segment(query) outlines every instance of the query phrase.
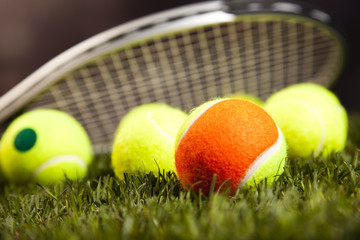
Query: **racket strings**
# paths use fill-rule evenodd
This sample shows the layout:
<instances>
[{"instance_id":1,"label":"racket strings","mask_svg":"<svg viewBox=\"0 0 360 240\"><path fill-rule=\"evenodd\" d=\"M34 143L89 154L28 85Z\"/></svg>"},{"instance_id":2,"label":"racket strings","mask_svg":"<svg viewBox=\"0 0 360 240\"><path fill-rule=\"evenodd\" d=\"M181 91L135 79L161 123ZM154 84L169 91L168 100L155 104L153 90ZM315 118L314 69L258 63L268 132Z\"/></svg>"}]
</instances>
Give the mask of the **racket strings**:
<instances>
[{"instance_id":1,"label":"racket strings","mask_svg":"<svg viewBox=\"0 0 360 240\"><path fill-rule=\"evenodd\" d=\"M254 94L264 99L273 92L290 84L310 80L327 86L334 77L334 71L328 71L339 66L340 51L334 38L325 30L312 25L288 21L240 21L198 28L188 31L174 33L146 40L127 46L98 58L94 61L66 75L65 78L38 97L28 108L54 108L68 112L80 121L87 130L94 144L111 142L118 122L132 107L151 102L165 102L175 107L188 110L211 98L241 92Z\"/></svg>"}]
</instances>

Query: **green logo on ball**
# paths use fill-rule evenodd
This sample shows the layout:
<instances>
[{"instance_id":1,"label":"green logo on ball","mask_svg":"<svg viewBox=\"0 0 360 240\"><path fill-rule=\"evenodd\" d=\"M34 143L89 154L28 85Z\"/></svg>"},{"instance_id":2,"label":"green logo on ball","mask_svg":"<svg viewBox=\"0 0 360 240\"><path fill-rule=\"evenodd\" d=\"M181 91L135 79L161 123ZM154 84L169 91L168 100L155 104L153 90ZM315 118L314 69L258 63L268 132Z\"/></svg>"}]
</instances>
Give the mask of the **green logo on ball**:
<instances>
[{"instance_id":1,"label":"green logo on ball","mask_svg":"<svg viewBox=\"0 0 360 240\"><path fill-rule=\"evenodd\" d=\"M21 130L17 135L14 142L14 144L16 149L21 152L25 152L29 150L35 145L37 137L36 133L33 129L29 128L28 128Z\"/></svg>"}]
</instances>

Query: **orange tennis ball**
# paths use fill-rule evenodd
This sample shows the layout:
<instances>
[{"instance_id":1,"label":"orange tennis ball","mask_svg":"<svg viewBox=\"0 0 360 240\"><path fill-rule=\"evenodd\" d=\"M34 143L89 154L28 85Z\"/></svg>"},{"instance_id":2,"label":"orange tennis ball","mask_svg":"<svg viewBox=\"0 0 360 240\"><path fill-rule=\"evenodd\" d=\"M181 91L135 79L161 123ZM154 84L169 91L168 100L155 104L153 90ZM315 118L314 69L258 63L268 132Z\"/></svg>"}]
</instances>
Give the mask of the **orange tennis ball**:
<instances>
[{"instance_id":1,"label":"orange tennis ball","mask_svg":"<svg viewBox=\"0 0 360 240\"><path fill-rule=\"evenodd\" d=\"M231 193L246 185L251 186L267 178L267 184L273 183L283 171L286 155L286 144L283 136L273 119L260 107L246 100L238 99L222 99L208 102L195 109L181 127L177 137L175 160L176 169L182 185L187 189L191 188L197 193L201 190L205 195L209 194L213 178L216 173L215 190L225 190L229 188Z\"/></svg>"}]
</instances>

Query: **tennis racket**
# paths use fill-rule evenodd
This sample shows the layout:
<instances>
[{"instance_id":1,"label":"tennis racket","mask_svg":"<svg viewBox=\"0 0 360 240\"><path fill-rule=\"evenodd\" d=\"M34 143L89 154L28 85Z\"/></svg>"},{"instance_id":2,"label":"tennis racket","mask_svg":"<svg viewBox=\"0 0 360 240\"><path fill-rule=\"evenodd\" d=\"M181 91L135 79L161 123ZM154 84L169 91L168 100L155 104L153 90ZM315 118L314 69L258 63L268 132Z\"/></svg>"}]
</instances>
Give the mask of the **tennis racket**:
<instances>
[{"instance_id":1,"label":"tennis racket","mask_svg":"<svg viewBox=\"0 0 360 240\"><path fill-rule=\"evenodd\" d=\"M163 102L186 111L212 98L242 92L253 94L263 99L267 98L271 93L292 84L303 82L315 82L328 87L337 79L344 65L346 47L343 38L335 27L332 17L323 11L306 6L301 3L279 1L245 1L214 1L189 5L147 16L110 29L79 44L59 55L44 65L0 98L0 120L2 130L15 117L24 112L38 108L49 108L62 110L74 116L85 128L89 134L97 153L109 152L114 133L121 118L133 107L152 102Z\"/></svg>"}]
</instances>

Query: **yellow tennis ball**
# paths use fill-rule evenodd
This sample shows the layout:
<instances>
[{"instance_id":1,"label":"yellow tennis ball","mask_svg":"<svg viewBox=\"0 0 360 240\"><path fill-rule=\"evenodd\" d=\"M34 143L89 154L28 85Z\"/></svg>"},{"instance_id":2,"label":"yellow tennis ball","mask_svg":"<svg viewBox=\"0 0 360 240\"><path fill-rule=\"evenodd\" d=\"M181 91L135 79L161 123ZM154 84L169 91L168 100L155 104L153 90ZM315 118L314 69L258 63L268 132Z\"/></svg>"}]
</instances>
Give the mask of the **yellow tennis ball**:
<instances>
[{"instance_id":1,"label":"yellow tennis ball","mask_svg":"<svg viewBox=\"0 0 360 240\"><path fill-rule=\"evenodd\" d=\"M1 163L0 166L0 183L5 181L5 179L3 171L1 167ZM1 142L0 144L0 163L1 161Z\"/></svg>"},{"instance_id":2,"label":"yellow tennis ball","mask_svg":"<svg viewBox=\"0 0 360 240\"><path fill-rule=\"evenodd\" d=\"M284 133L288 147L289 155L307 158L312 155L316 156L320 155L324 157L332 152L344 150L347 138L348 120L346 112L336 96L330 91L324 87L313 83L303 83L291 86L280 91L272 95L266 102L264 107L275 120Z\"/></svg>"},{"instance_id":3,"label":"yellow tennis ball","mask_svg":"<svg viewBox=\"0 0 360 240\"><path fill-rule=\"evenodd\" d=\"M115 135L113 146L113 151L111 156L113 169L118 177L123 178L124 173L136 174L140 172L147 173L152 172L157 176L159 172L175 171L174 149L175 139L179 128L187 116L184 112L180 110L161 103L152 103L137 107L130 111L121 121Z\"/></svg>"},{"instance_id":4,"label":"yellow tennis ball","mask_svg":"<svg viewBox=\"0 0 360 240\"><path fill-rule=\"evenodd\" d=\"M53 183L62 180L66 177L72 180L85 176L87 172L88 166L91 162L93 157L91 144L88 135L80 124L74 118L67 114L58 110L42 109L27 112L15 119L6 130L2 137L1 142L0 164L7 179L12 182L23 183L33 181L44 185Z\"/></svg>"}]
</instances>

